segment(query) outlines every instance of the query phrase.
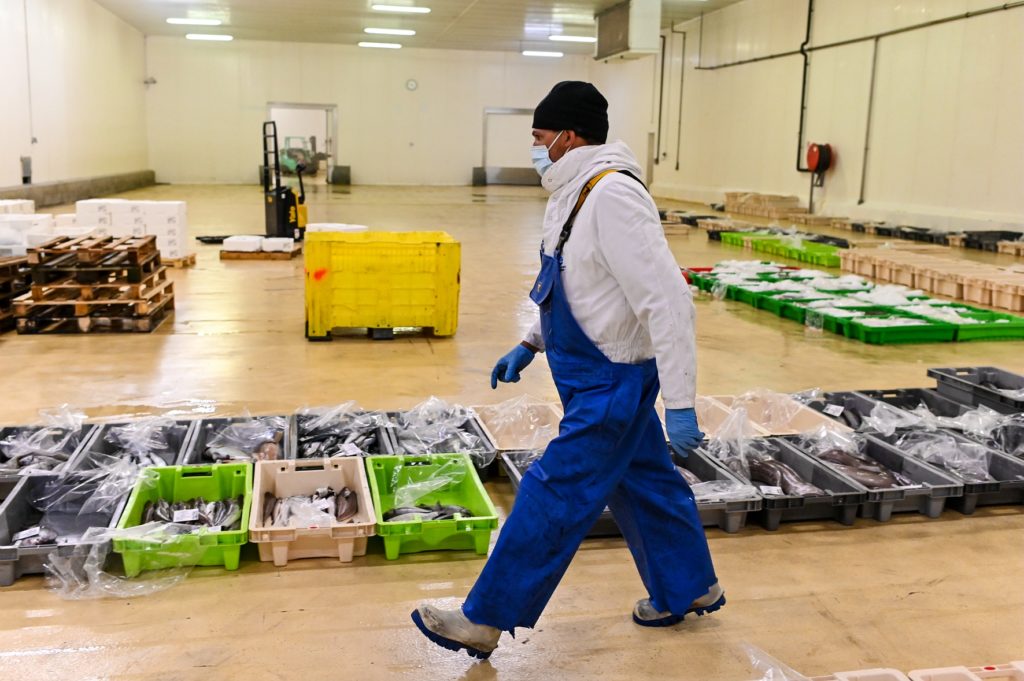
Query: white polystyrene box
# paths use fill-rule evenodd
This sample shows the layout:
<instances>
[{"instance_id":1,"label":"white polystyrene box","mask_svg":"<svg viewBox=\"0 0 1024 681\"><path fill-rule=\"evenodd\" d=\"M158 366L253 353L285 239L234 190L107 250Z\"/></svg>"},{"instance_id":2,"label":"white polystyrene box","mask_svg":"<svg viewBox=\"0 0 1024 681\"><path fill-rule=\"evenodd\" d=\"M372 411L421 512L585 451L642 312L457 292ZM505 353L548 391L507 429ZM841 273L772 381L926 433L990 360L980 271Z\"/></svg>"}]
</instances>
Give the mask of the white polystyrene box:
<instances>
[{"instance_id":1,"label":"white polystyrene box","mask_svg":"<svg viewBox=\"0 0 1024 681\"><path fill-rule=\"evenodd\" d=\"M53 216L48 214L26 214L18 213L0 215L0 221L12 229L22 232L27 232L34 229L52 230L54 223Z\"/></svg>"},{"instance_id":2,"label":"white polystyrene box","mask_svg":"<svg viewBox=\"0 0 1024 681\"><path fill-rule=\"evenodd\" d=\"M154 226L170 226L179 225L183 227L187 226L187 204L183 201L149 201L144 203L144 212L146 224Z\"/></svg>"},{"instance_id":3,"label":"white polystyrene box","mask_svg":"<svg viewBox=\"0 0 1024 681\"><path fill-rule=\"evenodd\" d=\"M0 214L35 214L35 204L33 200L21 199L5 199L0 201Z\"/></svg>"},{"instance_id":4,"label":"white polystyrene box","mask_svg":"<svg viewBox=\"0 0 1024 681\"><path fill-rule=\"evenodd\" d=\"M73 227L77 226L77 215L74 213L69 213L65 214L58 214L54 216L55 222L55 228L60 228Z\"/></svg>"},{"instance_id":5,"label":"white polystyrene box","mask_svg":"<svg viewBox=\"0 0 1024 681\"><path fill-rule=\"evenodd\" d=\"M276 237L272 238L263 238L262 249L265 252L291 252L294 247L294 239L290 238L283 238Z\"/></svg>"},{"instance_id":6,"label":"white polystyrene box","mask_svg":"<svg viewBox=\"0 0 1024 681\"><path fill-rule=\"evenodd\" d=\"M126 202L110 206L111 227L118 231L125 232L124 236L141 236L145 235L146 220L141 202L130 202Z\"/></svg>"},{"instance_id":7,"label":"white polystyrene box","mask_svg":"<svg viewBox=\"0 0 1024 681\"><path fill-rule=\"evenodd\" d=\"M223 243L223 250L227 251L246 252L258 252L262 250L262 243L265 237L244 235L245 236L236 236L228 237Z\"/></svg>"}]
</instances>

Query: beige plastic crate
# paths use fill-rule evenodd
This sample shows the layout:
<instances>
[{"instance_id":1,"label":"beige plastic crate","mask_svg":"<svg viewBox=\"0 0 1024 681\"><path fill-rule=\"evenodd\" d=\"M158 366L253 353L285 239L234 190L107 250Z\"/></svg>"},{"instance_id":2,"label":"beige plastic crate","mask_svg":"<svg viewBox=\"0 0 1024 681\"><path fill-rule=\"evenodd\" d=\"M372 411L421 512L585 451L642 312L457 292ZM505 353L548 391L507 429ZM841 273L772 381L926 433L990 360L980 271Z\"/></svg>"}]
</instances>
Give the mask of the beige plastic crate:
<instances>
[{"instance_id":1,"label":"beige plastic crate","mask_svg":"<svg viewBox=\"0 0 1024 681\"><path fill-rule=\"evenodd\" d=\"M732 411L716 399L705 396L696 396L695 409L699 427L707 438L717 437L721 428L732 414ZM769 433L749 419L744 429L749 437L765 437ZM665 414L663 403L659 400L655 407L664 428Z\"/></svg>"},{"instance_id":2,"label":"beige plastic crate","mask_svg":"<svg viewBox=\"0 0 1024 681\"><path fill-rule=\"evenodd\" d=\"M561 406L555 403L525 401L514 411L510 410L507 403L492 405L481 405L470 407L475 411L482 426L491 441L499 451L513 451L542 448L558 434L559 426L563 413Z\"/></svg>"},{"instance_id":3,"label":"beige plastic crate","mask_svg":"<svg viewBox=\"0 0 1024 681\"><path fill-rule=\"evenodd\" d=\"M256 462L253 490L253 501L249 527L249 540L258 544L260 561L273 561L276 566L284 566L291 560L304 558L337 557L340 562L351 562L354 556L366 555L367 538L375 534L376 520L363 457L346 457L339 459L285 460ZM311 495L317 488L330 487L337 491L347 486L358 495L358 513L354 518L344 523L333 522L328 527L278 528L263 525L264 494L269 492L280 498L297 495Z\"/></svg>"},{"instance_id":4,"label":"beige plastic crate","mask_svg":"<svg viewBox=\"0 0 1024 681\"><path fill-rule=\"evenodd\" d=\"M910 681L906 675L900 671L888 668L883 668L857 671L841 672L826 676L811 677L809 681Z\"/></svg>"},{"instance_id":5,"label":"beige plastic crate","mask_svg":"<svg viewBox=\"0 0 1024 681\"><path fill-rule=\"evenodd\" d=\"M1024 312L1024 285L1010 284L996 284L991 290L992 306L1002 309L1015 312Z\"/></svg>"},{"instance_id":6,"label":"beige plastic crate","mask_svg":"<svg viewBox=\"0 0 1024 681\"><path fill-rule=\"evenodd\" d=\"M1008 664L977 667L952 667L911 671L909 675L910 681L1024 681L1024 661L1016 661Z\"/></svg>"},{"instance_id":7,"label":"beige plastic crate","mask_svg":"<svg viewBox=\"0 0 1024 681\"><path fill-rule=\"evenodd\" d=\"M712 399L729 408L744 407L753 424L767 435L795 435L815 430L823 426L833 432L850 432L850 428L797 402L785 394L765 391L738 396L712 396Z\"/></svg>"},{"instance_id":8,"label":"beige plastic crate","mask_svg":"<svg viewBox=\"0 0 1024 681\"><path fill-rule=\"evenodd\" d=\"M984 279L968 275L962 277L963 295L963 299L969 302L987 306L992 304L992 290L990 282Z\"/></svg>"}]
</instances>

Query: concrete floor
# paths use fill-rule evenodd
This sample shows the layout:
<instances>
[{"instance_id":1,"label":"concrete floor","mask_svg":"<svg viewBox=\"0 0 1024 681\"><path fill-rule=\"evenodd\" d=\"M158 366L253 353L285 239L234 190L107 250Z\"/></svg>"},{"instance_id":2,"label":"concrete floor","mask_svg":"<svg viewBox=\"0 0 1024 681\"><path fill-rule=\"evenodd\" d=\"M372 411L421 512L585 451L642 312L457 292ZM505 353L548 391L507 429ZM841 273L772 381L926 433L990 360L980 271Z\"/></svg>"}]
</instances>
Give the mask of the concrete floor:
<instances>
[{"instance_id":1,"label":"concrete floor","mask_svg":"<svg viewBox=\"0 0 1024 681\"><path fill-rule=\"evenodd\" d=\"M633 601L644 594L621 540L586 541L536 630L504 641L488 665L436 648L414 630L407 616L420 599L458 599L468 591L483 561L464 553L427 553L387 562L379 550L345 567L328 560L301 561L281 570L256 562L254 550L237 574L198 568L185 583L159 595L127 601L65 602L46 591L42 578L23 578L0 597L0 678L294 678L341 674L366 679L606 679L667 678L740 681L755 677L738 645L751 642L808 675L874 667L914 668L1002 662L1024 658L1024 506L980 510L970 518L948 510L938 521L905 514L887 523L860 520L850 529L831 523L800 523L769 533L755 526L735 535L708 531L717 568L730 605L715 615L662 631L641 630L627 618ZM30 421L40 408L69 402L96 416L151 413L288 413L297 407L355 400L369 408L404 408L432 394L467 404L495 402L523 393L554 400L555 392L542 357L527 370L521 383L492 392L487 381L493 361L519 340L535 314L525 294L535 274L544 193L523 188L317 188L310 193L310 220L364 223L375 229L444 229L463 242L461 325L453 340L409 335L387 344L353 336L313 345L303 339L303 262L219 262L216 247L197 245L198 267L175 272L176 316L154 334L123 336L0 336L0 375L5 376L4 422ZM698 299L699 392L725 395L761 386L781 390L926 386L928 366L998 365L1024 373L1024 343L951 344L885 348L809 333L798 325L736 303ZM127 198L186 199L193 234L261 233L263 226L262 201L255 187L162 186L121 195ZM680 263L698 266L750 254L707 241L703 232L682 230L669 239ZM488 483L502 514L513 502L507 481ZM968 254L972 259L1013 262L1002 255Z\"/></svg>"}]
</instances>

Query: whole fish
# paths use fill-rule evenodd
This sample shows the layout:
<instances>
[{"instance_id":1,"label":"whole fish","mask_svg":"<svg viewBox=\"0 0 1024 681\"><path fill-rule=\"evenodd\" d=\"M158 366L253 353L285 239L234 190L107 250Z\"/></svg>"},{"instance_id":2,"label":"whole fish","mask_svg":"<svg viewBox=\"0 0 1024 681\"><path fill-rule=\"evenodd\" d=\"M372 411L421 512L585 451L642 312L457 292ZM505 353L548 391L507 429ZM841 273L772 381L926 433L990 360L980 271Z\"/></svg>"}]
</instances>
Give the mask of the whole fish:
<instances>
[{"instance_id":1,"label":"whole fish","mask_svg":"<svg viewBox=\"0 0 1024 681\"><path fill-rule=\"evenodd\" d=\"M262 523L265 527L271 525L273 522L275 508L278 502L277 498L272 492L266 492L264 496L263 507Z\"/></svg>"},{"instance_id":2,"label":"whole fish","mask_svg":"<svg viewBox=\"0 0 1024 681\"><path fill-rule=\"evenodd\" d=\"M857 467L834 463L831 465L838 471L844 474L861 484L870 489L881 489L899 486L899 484L891 472L887 470L879 472L868 470L862 467Z\"/></svg>"},{"instance_id":3,"label":"whole fish","mask_svg":"<svg viewBox=\"0 0 1024 681\"><path fill-rule=\"evenodd\" d=\"M358 512L359 508L357 495L348 487L344 487L337 495L336 500L336 520L339 522L344 522L354 517Z\"/></svg>"},{"instance_id":4,"label":"whole fish","mask_svg":"<svg viewBox=\"0 0 1024 681\"><path fill-rule=\"evenodd\" d=\"M682 476L688 485L692 486L698 484L702 482L693 472L683 467L677 466L677 470Z\"/></svg>"},{"instance_id":5,"label":"whole fish","mask_svg":"<svg viewBox=\"0 0 1024 681\"><path fill-rule=\"evenodd\" d=\"M796 496L821 496L825 493L819 488L801 478L793 469L783 462L770 458L753 459L749 462L750 474L750 480L757 482L762 482L770 486L780 487L785 494Z\"/></svg>"}]
</instances>

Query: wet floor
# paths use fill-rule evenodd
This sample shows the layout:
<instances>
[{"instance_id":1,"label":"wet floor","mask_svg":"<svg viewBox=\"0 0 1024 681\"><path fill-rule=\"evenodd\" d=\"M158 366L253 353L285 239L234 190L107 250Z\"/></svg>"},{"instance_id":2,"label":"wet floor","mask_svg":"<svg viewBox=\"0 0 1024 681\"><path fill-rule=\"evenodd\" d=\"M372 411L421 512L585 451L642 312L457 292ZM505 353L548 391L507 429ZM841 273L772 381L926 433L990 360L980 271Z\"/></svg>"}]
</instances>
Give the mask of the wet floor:
<instances>
[{"instance_id":1,"label":"wet floor","mask_svg":"<svg viewBox=\"0 0 1024 681\"><path fill-rule=\"evenodd\" d=\"M981 510L970 518L948 510L938 521L907 514L887 523L859 520L852 529L829 523L800 523L771 534L753 526L734 536L710 530L712 552L730 604L718 614L663 631L640 630L627 618L634 599L643 595L627 550L620 540L586 541L536 630L504 641L487 665L435 648L412 629L407 616L420 599L463 597L483 562L461 553L420 554L389 563L378 552L345 567L328 560L301 561L281 570L256 561L254 550L237 574L204 567L171 592L125 601L65 602L48 593L41 578L25 578L0 593L0 678L289 678L340 675L369 679L531 679L555 676L578 679L675 678L706 681L754 679L738 644L752 642L807 674L876 667L910 668L998 662L1024 658L1024 506ZM532 364L519 384L493 392L487 383L493 361L519 340L535 314L525 294L534 276L544 195L540 189L510 188L317 188L310 192L310 220L365 224L374 229L445 229L463 243L459 333L451 340L412 335L377 343L355 335L312 345L303 338L303 262L220 262L215 247L196 243L197 268L173 271L176 315L152 335L82 336L0 336L0 372L5 378L4 422L31 421L39 408L70 402L95 416L148 413L288 413L299 407L355 400L367 408L405 408L432 394L467 404L489 403L524 393L553 400L554 389L542 358ZM1024 343L980 343L879 347L806 331L801 326L742 304L698 299L699 392L725 395L759 387L783 390L929 386L928 366L998 365L1024 373ZM261 233L264 205L256 187L160 186L123 195L127 198L188 200L192 235ZM699 231L673 229L669 241L680 263L699 266L752 254L711 242ZM501 480L488 485L503 513L513 502L509 484ZM1007 264L1009 257L970 253L971 258Z\"/></svg>"}]
</instances>

